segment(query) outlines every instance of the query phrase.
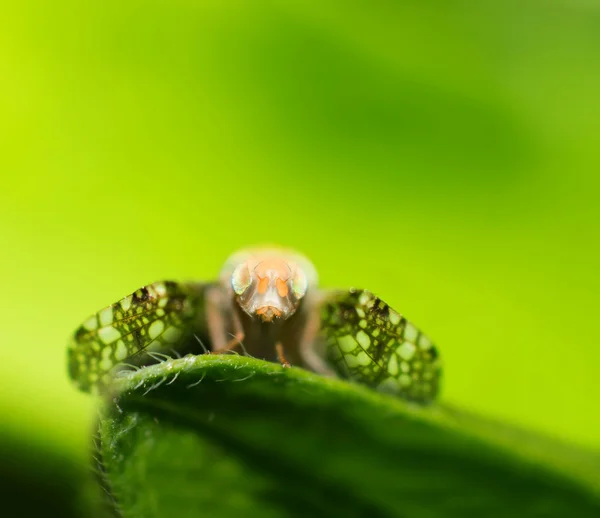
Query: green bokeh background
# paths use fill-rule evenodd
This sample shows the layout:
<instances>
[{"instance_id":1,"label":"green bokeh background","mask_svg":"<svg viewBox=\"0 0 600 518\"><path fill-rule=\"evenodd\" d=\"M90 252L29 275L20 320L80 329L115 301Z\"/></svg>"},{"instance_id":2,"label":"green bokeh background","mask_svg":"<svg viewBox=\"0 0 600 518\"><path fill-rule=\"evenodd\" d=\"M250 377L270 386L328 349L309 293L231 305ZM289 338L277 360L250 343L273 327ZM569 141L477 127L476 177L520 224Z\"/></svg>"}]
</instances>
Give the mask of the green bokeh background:
<instances>
[{"instance_id":1,"label":"green bokeh background","mask_svg":"<svg viewBox=\"0 0 600 518\"><path fill-rule=\"evenodd\" d=\"M428 332L438 343L446 363L442 400L583 445L600 448L599 232L600 154L600 6L583 0L483 2L443 1L149 1L65 2L13 2L0 17L0 236L1 319L0 408L2 427L28 440L54 444L69 457L85 459L94 402L71 388L65 370L65 347L69 334L86 316L148 282L163 279L212 279L228 254L248 244L277 243L299 249L314 260L323 285L369 287Z\"/></svg>"}]
</instances>

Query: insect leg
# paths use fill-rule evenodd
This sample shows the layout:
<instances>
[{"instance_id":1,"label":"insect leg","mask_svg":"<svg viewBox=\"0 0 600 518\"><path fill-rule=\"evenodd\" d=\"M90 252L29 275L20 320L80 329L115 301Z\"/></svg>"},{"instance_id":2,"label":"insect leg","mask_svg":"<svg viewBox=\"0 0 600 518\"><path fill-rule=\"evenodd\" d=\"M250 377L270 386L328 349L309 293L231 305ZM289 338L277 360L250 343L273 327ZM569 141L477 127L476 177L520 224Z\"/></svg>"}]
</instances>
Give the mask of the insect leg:
<instances>
[{"instance_id":1,"label":"insect leg","mask_svg":"<svg viewBox=\"0 0 600 518\"><path fill-rule=\"evenodd\" d=\"M303 366L313 371L326 376L335 377L337 372L326 362L324 351L320 354L318 349L319 337L319 333L321 324L321 320L318 307L316 306L309 311L306 323L299 341L299 352L303 362Z\"/></svg>"},{"instance_id":2,"label":"insect leg","mask_svg":"<svg viewBox=\"0 0 600 518\"><path fill-rule=\"evenodd\" d=\"M275 346L277 354L278 359L282 366L287 368L292 367L290 363L286 358L284 354L284 351L283 346L281 342L277 342Z\"/></svg>"},{"instance_id":3,"label":"insect leg","mask_svg":"<svg viewBox=\"0 0 600 518\"><path fill-rule=\"evenodd\" d=\"M211 351L217 353L224 353L234 348L241 343L245 335L239 316L233 307L229 307L231 304L224 303L224 298L222 293L218 287L208 290L206 298L206 309L207 323L212 346ZM227 340L227 335L228 323L232 325L234 330L233 339ZM231 319L227 322L226 312L230 315Z\"/></svg>"}]
</instances>

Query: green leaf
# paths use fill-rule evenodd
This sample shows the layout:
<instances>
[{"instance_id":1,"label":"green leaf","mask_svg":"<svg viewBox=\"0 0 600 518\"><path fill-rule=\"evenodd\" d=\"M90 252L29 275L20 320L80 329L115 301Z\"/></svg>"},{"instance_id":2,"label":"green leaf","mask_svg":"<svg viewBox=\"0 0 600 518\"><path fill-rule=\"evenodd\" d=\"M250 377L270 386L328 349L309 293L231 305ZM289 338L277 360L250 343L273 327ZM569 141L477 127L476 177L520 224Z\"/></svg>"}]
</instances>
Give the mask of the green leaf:
<instances>
[{"instance_id":1,"label":"green leaf","mask_svg":"<svg viewBox=\"0 0 600 518\"><path fill-rule=\"evenodd\" d=\"M339 380L327 379L297 368L285 369L275 364L233 355L190 356L147 367L116 380L114 397L109 398L100 425L100 452L106 472L106 484L124 517L248 516L385 517L522 516L600 516L600 456L442 406L419 407Z\"/></svg>"}]
</instances>

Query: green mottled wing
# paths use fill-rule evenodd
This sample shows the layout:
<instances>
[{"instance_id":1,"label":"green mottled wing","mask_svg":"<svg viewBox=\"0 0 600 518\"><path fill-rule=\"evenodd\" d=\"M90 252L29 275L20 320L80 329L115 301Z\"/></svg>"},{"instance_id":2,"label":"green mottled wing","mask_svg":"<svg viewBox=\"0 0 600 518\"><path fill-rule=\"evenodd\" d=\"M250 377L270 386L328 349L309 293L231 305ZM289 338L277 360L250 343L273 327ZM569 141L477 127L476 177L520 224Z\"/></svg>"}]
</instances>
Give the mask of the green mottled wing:
<instances>
[{"instance_id":1,"label":"green mottled wing","mask_svg":"<svg viewBox=\"0 0 600 518\"><path fill-rule=\"evenodd\" d=\"M413 325L383 301L368 291L352 289L346 292L332 292L325 295L322 305L320 337L325 347L325 358L341 377L348 378L386 392L390 392L410 400L425 402L431 401L437 394L441 370L437 350L430 340Z\"/></svg>"},{"instance_id":2,"label":"green mottled wing","mask_svg":"<svg viewBox=\"0 0 600 518\"><path fill-rule=\"evenodd\" d=\"M141 365L152 362L152 358L146 353L177 351L203 325L204 307L204 293L206 285L198 283L180 283L165 281L151 284L141 288L118 302L107 307L90 317L76 330L68 347L68 365L69 373L75 384L83 391L99 390L109 382L117 366L124 363Z\"/></svg>"}]
</instances>

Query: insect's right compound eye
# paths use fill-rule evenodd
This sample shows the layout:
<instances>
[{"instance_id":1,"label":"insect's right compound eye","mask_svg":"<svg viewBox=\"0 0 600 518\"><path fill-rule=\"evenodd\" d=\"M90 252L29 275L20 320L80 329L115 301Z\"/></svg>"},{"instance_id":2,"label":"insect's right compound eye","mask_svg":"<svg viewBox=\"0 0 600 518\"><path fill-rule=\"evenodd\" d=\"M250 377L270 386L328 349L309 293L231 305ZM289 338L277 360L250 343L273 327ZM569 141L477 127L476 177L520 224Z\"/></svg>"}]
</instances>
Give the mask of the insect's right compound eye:
<instances>
[{"instance_id":1,"label":"insect's right compound eye","mask_svg":"<svg viewBox=\"0 0 600 518\"><path fill-rule=\"evenodd\" d=\"M234 270L232 274L231 282L233 290L237 295L242 295L251 284L251 277L248 265L244 262L237 266Z\"/></svg>"}]
</instances>

